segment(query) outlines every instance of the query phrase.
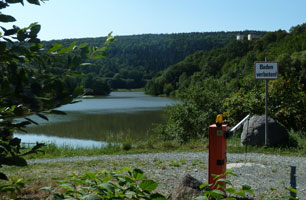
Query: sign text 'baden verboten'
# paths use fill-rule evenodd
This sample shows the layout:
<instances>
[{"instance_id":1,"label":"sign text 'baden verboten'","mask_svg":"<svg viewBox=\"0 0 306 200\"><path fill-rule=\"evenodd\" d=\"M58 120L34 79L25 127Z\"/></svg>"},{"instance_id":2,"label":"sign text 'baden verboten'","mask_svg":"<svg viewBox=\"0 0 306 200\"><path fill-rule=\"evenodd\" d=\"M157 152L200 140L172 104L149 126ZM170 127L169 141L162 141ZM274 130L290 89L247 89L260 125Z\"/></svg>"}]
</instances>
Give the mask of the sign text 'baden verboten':
<instances>
[{"instance_id":1,"label":"sign text 'baden verboten'","mask_svg":"<svg viewBox=\"0 0 306 200\"><path fill-rule=\"evenodd\" d=\"M277 79L278 77L278 63L276 62L255 62L255 79L268 80Z\"/></svg>"}]
</instances>

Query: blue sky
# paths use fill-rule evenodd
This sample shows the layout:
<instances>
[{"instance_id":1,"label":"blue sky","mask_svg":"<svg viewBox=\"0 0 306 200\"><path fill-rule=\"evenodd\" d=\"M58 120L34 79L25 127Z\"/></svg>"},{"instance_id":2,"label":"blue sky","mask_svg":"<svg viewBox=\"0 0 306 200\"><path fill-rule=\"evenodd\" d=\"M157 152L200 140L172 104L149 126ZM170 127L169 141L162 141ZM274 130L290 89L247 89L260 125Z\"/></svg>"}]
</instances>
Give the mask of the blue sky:
<instances>
[{"instance_id":1,"label":"blue sky","mask_svg":"<svg viewBox=\"0 0 306 200\"><path fill-rule=\"evenodd\" d=\"M128 35L148 33L169 33L192 32L231 31L254 30L274 31L279 29L288 30L293 26L306 22L306 0L258 0L254 1L246 0L50 0L40 6L36 6L27 4L24 7L19 4L13 5L1 11L5 14L12 14L17 20L16 25L23 27L27 26L33 22L38 22L42 25L42 29L39 35L41 39L45 40L71 38L94 37L106 36L109 32L113 31L113 35Z\"/></svg>"}]
</instances>

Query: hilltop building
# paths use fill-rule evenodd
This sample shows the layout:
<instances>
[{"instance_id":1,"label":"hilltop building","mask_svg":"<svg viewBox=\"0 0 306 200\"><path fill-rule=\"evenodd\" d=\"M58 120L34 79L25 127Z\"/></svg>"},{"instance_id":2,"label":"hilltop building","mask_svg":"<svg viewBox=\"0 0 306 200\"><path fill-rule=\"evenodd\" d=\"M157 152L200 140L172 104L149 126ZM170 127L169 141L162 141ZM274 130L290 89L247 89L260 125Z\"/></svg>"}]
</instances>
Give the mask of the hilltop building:
<instances>
[{"instance_id":1,"label":"hilltop building","mask_svg":"<svg viewBox=\"0 0 306 200\"><path fill-rule=\"evenodd\" d=\"M236 38L239 42L240 41L244 40L244 35L240 34L238 34Z\"/></svg>"},{"instance_id":2,"label":"hilltop building","mask_svg":"<svg viewBox=\"0 0 306 200\"><path fill-rule=\"evenodd\" d=\"M255 40L259 38L259 36L254 34L248 34L247 36L239 33L236 37L237 42L238 41L242 41L248 39L246 40L252 41L250 40Z\"/></svg>"},{"instance_id":3,"label":"hilltop building","mask_svg":"<svg viewBox=\"0 0 306 200\"><path fill-rule=\"evenodd\" d=\"M259 36L254 34L248 34L248 40L251 41L249 40L254 40L259 38Z\"/></svg>"}]
</instances>

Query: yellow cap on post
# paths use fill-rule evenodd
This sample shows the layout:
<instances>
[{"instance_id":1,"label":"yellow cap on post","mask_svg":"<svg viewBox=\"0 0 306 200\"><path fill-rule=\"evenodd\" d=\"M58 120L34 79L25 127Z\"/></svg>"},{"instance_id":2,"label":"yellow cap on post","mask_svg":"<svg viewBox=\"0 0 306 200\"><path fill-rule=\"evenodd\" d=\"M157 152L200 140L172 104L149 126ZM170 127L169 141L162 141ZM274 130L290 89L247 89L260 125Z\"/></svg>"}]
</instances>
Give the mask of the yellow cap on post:
<instances>
[{"instance_id":1,"label":"yellow cap on post","mask_svg":"<svg viewBox=\"0 0 306 200\"><path fill-rule=\"evenodd\" d=\"M218 114L216 118L216 124L222 124L223 122L223 115L222 114Z\"/></svg>"}]
</instances>

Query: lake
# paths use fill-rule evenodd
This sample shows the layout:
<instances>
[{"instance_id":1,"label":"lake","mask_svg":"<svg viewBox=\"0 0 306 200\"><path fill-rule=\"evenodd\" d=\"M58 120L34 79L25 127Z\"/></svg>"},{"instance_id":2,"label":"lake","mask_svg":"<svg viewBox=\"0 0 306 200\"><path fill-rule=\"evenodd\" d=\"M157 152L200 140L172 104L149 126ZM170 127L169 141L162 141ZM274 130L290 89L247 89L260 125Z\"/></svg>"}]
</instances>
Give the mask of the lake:
<instances>
[{"instance_id":1,"label":"lake","mask_svg":"<svg viewBox=\"0 0 306 200\"><path fill-rule=\"evenodd\" d=\"M107 144L111 142L121 142L127 140L142 141L155 136L152 130L154 123L164 123L167 119L163 110L167 106L177 103L178 101L174 99L163 97L154 97L146 95L142 92L112 92L109 96L86 99L81 99L79 103L65 105L57 109L67 113L67 115L58 115L48 114L49 121L44 120L35 115L29 117L40 125L31 125L26 129L29 133L15 133L15 136L21 138L23 143L32 143L39 142L54 143L59 146L66 145L74 147L99 147Z\"/></svg>"}]
</instances>

